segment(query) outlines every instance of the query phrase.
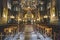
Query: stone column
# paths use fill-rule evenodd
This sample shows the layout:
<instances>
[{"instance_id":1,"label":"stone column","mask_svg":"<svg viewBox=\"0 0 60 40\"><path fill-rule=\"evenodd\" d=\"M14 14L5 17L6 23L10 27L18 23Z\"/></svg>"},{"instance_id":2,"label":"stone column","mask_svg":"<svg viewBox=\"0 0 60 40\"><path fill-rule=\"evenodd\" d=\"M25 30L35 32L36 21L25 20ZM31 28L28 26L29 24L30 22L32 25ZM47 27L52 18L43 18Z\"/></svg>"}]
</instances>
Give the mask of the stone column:
<instances>
[{"instance_id":1,"label":"stone column","mask_svg":"<svg viewBox=\"0 0 60 40\"><path fill-rule=\"evenodd\" d=\"M2 15L3 13L2 18L2 22L3 24L7 23L7 17L8 19L7 15L8 17L8 11L7 4L7 0L3 0L3 11Z\"/></svg>"},{"instance_id":2,"label":"stone column","mask_svg":"<svg viewBox=\"0 0 60 40\"><path fill-rule=\"evenodd\" d=\"M57 21L56 19L57 19L56 13L55 15L56 11L55 13L56 8L55 10L56 5L55 7L56 3L56 0L52 0L51 3L50 14L50 21L51 23L55 23L56 25Z\"/></svg>"}]
</instances>

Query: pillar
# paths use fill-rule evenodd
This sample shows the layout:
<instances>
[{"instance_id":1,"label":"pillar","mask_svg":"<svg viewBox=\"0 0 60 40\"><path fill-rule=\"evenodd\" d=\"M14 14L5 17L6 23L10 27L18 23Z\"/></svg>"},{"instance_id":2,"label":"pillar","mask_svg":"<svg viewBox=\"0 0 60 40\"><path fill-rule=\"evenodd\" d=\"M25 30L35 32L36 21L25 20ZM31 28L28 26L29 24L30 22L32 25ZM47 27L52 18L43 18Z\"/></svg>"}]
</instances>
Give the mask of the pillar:
<instances>
[{"instance_id":1,"label":"pillar","mask_svg":"<svg viewBox=\"0 0 60 40\"><path fill-rule=\"evenodd\" d=\"M3 24L7 23L7 20L8 16L7 18L8 14L8 10L7 5L7 0L3 0L3 11L2 18L2 22Z\"/></svg>"}]
</instances>

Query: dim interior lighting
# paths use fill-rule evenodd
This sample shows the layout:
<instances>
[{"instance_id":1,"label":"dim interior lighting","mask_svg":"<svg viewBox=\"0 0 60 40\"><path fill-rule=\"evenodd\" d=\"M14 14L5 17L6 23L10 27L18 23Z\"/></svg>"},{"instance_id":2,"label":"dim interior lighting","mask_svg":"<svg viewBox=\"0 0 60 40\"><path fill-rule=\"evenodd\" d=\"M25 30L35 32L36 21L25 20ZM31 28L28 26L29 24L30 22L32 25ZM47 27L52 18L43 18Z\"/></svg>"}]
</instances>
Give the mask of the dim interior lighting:
<instances>
[{"instance_id":1,"label":"dim interior lighting","mask_svg":"<svg viewBox=\"0 0 60 40\"><path fill-rule=\"evenodd\" d=\"M4 12L6 10L4 7Z\"/></svg>"},{"instance_id":2,"label":"dim interior lighting","mask_svg":"<svg viewBox=\"0 0 60 40\"><path fill-rule=\"evenodd\" d=\"M27 20L24 21L27 22Z\"/></svg>"},{"instance_id":3,"label":"dim interior lighting","mask_svg":"<svg viewBox=\"0 0 60 40\"><path fill-rule=\"evenodd\" d=\"M34 0L33 2L35 2Z\"/></svg>"},{"instance_id":4,"label":"dim interior lighting","mask_svg":"<svg viewBox=\"0 0 60 40\"><path fill-rule=\"evenodd\" d=\"M33 14L32 13L32 18L34 18Z\"/></svg>"},{"instance_id":5,"label":"dim interior lighting","mask_svg":"<svg viewBox=\"0 0 60 40\"><path fill-rule=\"evenodd\" d=\"M11 32L11 29L9 29L9 32Z\"/></svg>"},{"instance_id":6,"label":"dim interior lighting","mask_svg":"<svg viewBox=\"0 0 60 40\"><path fill-rule=\"evenodd\" d=\"M44 4L42 1L40 3L41 5Z\"/></svg>"},{"instance_id":7,"label":"dim interior lighting","mask_svg":"<svg viewBox=\"0 0 60 40\"><path fill-rule=\"evenodd\" d=\"M40 21L40 18L38 18L37 21Z\"/></svg>"},{"instance_id":8,"label":"dim interior lighting","mask_svg":"<svg viewBox=\"0 0 60 40\"><path fill-rule=\"evenodd\" d=\"M35 20L34 21L35 23Z\"/></svg>"},{"instance_id":9,"label":"dim interior lighting","mask_svg":"<svg viewBox=\"0 0 60 40\"><path fill-rule=\"evenodd\" d=\"M53 14L53 18L55 15L56 14Z\"/></svg>"},{"instance_id":10,"label":"dim interior lighting","mask_svg":"<svg viewBox=\"0 0 60 40\"><path fill-rule=\"evenodd\" d=\"M20 17L19 19L18 17L18 21L21 21Z\"/></svg>"},{"instance_id":11,"label":"dim interior lighting","mask_svg":"<svg viewBox=\"0 0 60 40\"><path fill-rule=\"evenodd\" d=\"M54 6L53 9L54 10L55 10Z\"/></svg>"},{"instance_id":12,"label":"dim interior lighting","mask_svg":"<svg viewBox=\"0 0 60 40\"><path fill-rule=\"evenodd\" d=\"M3 13L3 17L6 17L5 13L4 15Z\"/></svg>"},{"instance_id":13,"label":"dim interior lighting","mask_svg":"<svg viewBox=\"0 0 60 40\"><path fill-rule=\"evenodd\" d=\"M25 3L25 1L22 2Z\"/></svg>"},{"instance_id":14,"label":"dim interior lighting","mask_svg":"<svg viewBox=\"0 0 60 40\"><path fill-rule=\"evenodd\" d=\"M27 14L25 14L25 18L27 18Z\"/></svg>"},{"instance_id":15,"label":"dim interior lighting","mask_svg":"<svg viewBox=\"0 0 60 40\"><path fill-rule=\"evenodd\" d=\"M37 20L39 20L38 18Z\"/></svg>"},{"instance_id":16,"label":"dim interior lighting","mask_svg":"<svg viewBox=\"0 0 60 40\"><path fill-rule=\"evenodd\" d=\"M4 8L3 11L3 17L6 17L6 8Z\"/></svg>"},{"instance_id":17,"label":"dim interior lighting","mask_svg":"<svg viewBox=\"0 0 60 40\"><path fill-rule=\"evenodd\" d=\"M11 18L16 18L13 16L13 15L9 17Z\"/></svg>"},{"instance_id":18,"label":"dim interior lighting","mask_svg":"<svg viewBox=\"0 0 60 40\"><path fill-rule=\"evenodd\" d=\"M48 18L47 14L46 16L45 14L44 18Z\"/></svg>"},{"instance_id":19,"label":"dim interior lighting","mask_svg":"<svg viewBox=\"0 0 60 40\"><path fill-rule=\"evenodd\" d=\"M46 29L49 34L50 30L53 30L50 28L46 28Z\"/></svg>"},{"instance_id":20,"label":"dim interior lighting","mask_svg":"<svg viewBox=\"0 0 60 40\"><path fill-rule=\"evenodd\" d=\"M24 19L23 22L25 21Z\"/></svg>"},{"instance_id":21,"label":"dim interior lighting","mask_svg":"<svg viewBox=\"0 0 60 40\"><path fill-rule=\"evenodd\" d=\"M28 8L30 8L29 6Z\"/></svg>"}]
</instances>

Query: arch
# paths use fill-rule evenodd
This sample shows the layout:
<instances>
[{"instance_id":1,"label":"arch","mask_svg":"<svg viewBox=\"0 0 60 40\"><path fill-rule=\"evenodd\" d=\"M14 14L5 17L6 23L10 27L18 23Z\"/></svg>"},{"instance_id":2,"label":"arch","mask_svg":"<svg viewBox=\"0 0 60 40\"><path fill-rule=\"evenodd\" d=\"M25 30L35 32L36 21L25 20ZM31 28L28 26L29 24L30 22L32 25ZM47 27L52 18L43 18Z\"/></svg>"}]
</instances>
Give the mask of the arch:
<instances>
[{"instance_id":1,"label":"arch","mask_svg":"<svg viewBox=\"0 0 60 40\"><path fill-rule=\"evenodd\" d=\"M32 13L29 13L25 14L24 18L34 18L34 15Z\"/></svg>"}]
</instances>

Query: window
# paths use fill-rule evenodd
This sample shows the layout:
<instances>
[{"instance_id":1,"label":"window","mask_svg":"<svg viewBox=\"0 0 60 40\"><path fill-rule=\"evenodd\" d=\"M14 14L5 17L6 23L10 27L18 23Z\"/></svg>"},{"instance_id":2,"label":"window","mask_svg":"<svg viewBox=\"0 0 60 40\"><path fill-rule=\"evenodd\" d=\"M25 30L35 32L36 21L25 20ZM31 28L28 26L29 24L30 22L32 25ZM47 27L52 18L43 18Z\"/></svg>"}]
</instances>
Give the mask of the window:
<instances>
[{"instance_id":1,"label":"window","mask_svg":"<svg viewBox=\"0 0 60 40\"><path fill-rule=\"evenodd\" d=\"M47 5L47 9L49 9L51 7L51 3L48 3Z\"/></svg>"},{"instance_id":2,"label":"window","mask_svg":"<svg viewBox=\"0 0 60 40\"><path fill-rule=\"evenodd\" d=\"M7 2L7 5L8 9L11 9L11 3Z\"/></svg>"},{"instance_id":3,"label":"window","mask_svg":"<svg viewBox=\"0 0 60 40\"><path fill-rule=\"evenodd\" d=\"M13 9L15 11L19 11L19 8L16 6L14 6Z\"/></svg>"},{"instance_id":4,"label":"window","mask_svg":"<svg viewBox=\"0 0 60 40\"><path fill-rule=\"evenodd\" d=\"M41 7L40 10L43 11L43 7Z\"/></svg>"}]
</instances>

